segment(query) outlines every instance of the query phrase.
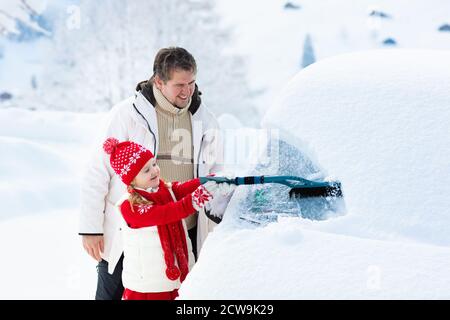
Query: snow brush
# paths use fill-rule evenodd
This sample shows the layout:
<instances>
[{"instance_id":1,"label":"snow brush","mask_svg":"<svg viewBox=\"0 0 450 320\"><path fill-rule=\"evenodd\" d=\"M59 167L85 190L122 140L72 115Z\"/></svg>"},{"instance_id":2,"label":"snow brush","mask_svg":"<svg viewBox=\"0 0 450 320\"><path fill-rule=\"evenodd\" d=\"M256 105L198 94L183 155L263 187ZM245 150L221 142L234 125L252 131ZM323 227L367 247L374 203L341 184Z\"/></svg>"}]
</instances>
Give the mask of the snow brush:
<instances>
[{"instance_id":1,"label":"snow brush","mask_svg":"<svg viewBox=\"0 0 450 320\"><path fill-rule=\"evenodd\" d=\"M295 176L256 176L238 177L231 179L224 177L209 176L207 177L200 177L200 183L203 184L209 181L214 181L218 183L226 183L238 185L252 185L272 183L282 184L291 188L288 195L292 198L328 197L342 197L341 183L337 181L328 182L324 181L313 181L303 178Z\"/></svg>"}]
</instances>

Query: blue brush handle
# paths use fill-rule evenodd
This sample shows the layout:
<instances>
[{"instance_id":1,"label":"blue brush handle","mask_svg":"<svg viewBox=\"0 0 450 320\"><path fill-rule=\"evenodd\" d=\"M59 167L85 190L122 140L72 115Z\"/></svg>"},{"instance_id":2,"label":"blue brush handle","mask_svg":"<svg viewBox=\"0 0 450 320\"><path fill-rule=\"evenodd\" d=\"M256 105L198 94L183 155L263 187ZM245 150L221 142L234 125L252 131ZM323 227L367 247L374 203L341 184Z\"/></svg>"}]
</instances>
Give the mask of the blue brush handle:
<instances>
[{"instance_id":1,"label":"blue brush handle","mask_svg":"<svg viewBox=\"0 0 450 320\"><path fill-rule=\"evenodd\" d=\"M218 177L212 176L210 177L199 177L201 185L202 184L204 184L209 181L214 181L218 183L227 183L239 185L236 183L236 179L229 179L225 177Z\"/></svg>"},{"instance_id":2,"label":"blue brush handle","mask_svg":"<svg viewBox=\"0 0 450 320\"><path fill-rule=\"evenodd\" d=\"M200 177L200 183L203 184L209 181L214 181L218 183L228 183L238 185L251 185L269 183L275 183L282 184L288 186L292 188L297 187L310 188L319 187L325 187L334 185L334 182L323 182L311 181L304 178L293 176L256 176L238 177L231 179L224 177L218 177L213 176L209 177Z\"/></svg>"},{"instance_id":3,"label":"blue brush handle","mask_svg":"<svg viewBox=\"0 0 450 320\"><path fill-rule=\"evenodd\" d=\"M203 184L209 181L214 181L218 183L226 183L238 185L246 185L263 184L264 182L264 176L257 176L241 177L237 177L233 179L231 179L224 177L218 177L213 176L209 177L200 177L200 182Z\"/></svg>"}]
</instances>

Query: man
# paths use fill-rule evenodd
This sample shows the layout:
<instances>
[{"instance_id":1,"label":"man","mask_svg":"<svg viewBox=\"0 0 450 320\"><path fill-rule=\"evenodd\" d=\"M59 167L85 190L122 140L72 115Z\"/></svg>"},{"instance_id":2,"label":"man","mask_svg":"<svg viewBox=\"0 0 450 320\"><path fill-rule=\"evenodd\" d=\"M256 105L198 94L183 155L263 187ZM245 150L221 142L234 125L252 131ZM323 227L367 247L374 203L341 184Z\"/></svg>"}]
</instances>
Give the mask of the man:
<instances>
[{"instance_id":1,"label":"man","mask_svg":"<svg viewBox=\"0 0 450 320\"><path fill-rule=\"evenodd\" d=\"M223 157L217 121L201 102L200 93L195 83L197 68L194 57L185 49L177 47L162 48L155 57L152 78L138 84L134 95L113 107L105 134L101 138L101 142L107 137L114 137L120 141L131 140L144 146L155 154L161 171L161 177L168 182L173 180L182 181L220 171ZM82 187L82 200L79 233L82 237L84 249L98 262L98 279L96 299L121 299L123 290L121 278L123 254L121 228L123 221L120 215L115 209L115 205L126 192L126 187L114 173L100 144L95 150ZM195 254L200 250L208 232L217 224L210 219L222 215L231 194L221 194L211 204L211 212L203 210L185 221Z\"/></svg>"}]
</instances>

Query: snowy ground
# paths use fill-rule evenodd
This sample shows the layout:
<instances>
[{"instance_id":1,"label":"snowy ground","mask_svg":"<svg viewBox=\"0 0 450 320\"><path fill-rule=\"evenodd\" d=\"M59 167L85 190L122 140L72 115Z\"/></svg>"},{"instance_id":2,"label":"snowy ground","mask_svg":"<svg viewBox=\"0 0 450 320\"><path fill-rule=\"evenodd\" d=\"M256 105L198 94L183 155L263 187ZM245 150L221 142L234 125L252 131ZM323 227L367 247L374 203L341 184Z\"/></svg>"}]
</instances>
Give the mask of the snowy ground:
<instances>
[{"instance_id":1,"label":"snowy ground","mask_svg":"<svg viewBox=\"0 0 450 320\"><path fill-rule=\"evenodd\" d=\"M2 244L3 261L0 274L0 279L3 289L0 294L0 299L49 299L53 300L72 299L94 299L96 283L95 261L87 257L82 247L80 238L77 234L78 230L78 210L74 208L49 211L32 216L28 215L1 221L0 226L0 240Z\"/></svg>"}]
</instances>

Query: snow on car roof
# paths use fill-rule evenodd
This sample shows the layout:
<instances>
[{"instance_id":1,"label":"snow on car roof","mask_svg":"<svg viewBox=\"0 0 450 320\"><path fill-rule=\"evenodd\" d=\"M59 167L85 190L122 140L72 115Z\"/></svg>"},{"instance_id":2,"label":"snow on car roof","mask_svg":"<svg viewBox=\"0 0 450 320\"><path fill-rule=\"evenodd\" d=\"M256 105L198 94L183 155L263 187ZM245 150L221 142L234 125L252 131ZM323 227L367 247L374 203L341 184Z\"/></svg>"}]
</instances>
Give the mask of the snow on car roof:
<instances>
[{"instance_id":1,"label":"snow on car roof","mask_svg":"<svg viewBox=\"0 0 450 320\"><path fill-rule=\"evenodd\" d=\"M445 226L450 225L448 210L450 206L450 91L450 53L446 51L420 50L399 50L395 49L353 53L322 60L298 73L288 84L263 119L263 126L279 128L307 144L321 165L331 175L342 181L349 218L354 220L342 222L345 230L359 235L390 238L402 237L438 244L450 245L450 233Z\"/></svg>"}]
</instances>

